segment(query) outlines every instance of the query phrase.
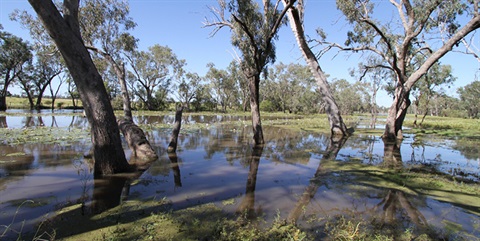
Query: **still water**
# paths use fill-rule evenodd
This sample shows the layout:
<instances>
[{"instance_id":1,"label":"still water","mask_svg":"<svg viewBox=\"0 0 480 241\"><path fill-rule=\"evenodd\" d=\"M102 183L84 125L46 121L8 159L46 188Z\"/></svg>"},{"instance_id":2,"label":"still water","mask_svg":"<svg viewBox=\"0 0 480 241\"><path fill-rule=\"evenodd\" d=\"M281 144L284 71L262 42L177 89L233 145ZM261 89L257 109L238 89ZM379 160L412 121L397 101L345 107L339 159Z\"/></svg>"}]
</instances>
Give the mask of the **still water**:
<instances>
[{"instance_id":1,"label":"still water","mask_svg":"<svg viewBox=\"0 0 480 241\"><path fill-rule=\"evenodd\" d=\"M154 200L167 199L174 209L181 209L205 203L213 203L227 212L246 212L253 217L262 217L271 221L276 215L305 224L312 225L312 218L328 217L338 214L361 215L366 218L376 217L388 221L397 220L407 228L413 225L427 224L438 229L444 229L453 223L461 227L461 231L480 238L480 203L465 203L450 201L434 195L426 195L420 190L406 190L381 184L371 184L377 177L371 173L354 172L348 165L360 163L375 166L384 166L388 164L385 158L388 149L379 137L356 134L333 150L330 136L264 125L265 146L261 149L253 149L251 143L251 128L247 117L213 116L186 116L182 119L185 130L181 132L176 157L169 157L166 153L170 130L152 128L145 133L160 157L135 180L118 179L94 180L91 167L82 156L89 151L90 143L88 138L73 142L29 143L15 146L4 140L0 140L0 235L7 239L18 236L17 232L29 232L35 229L35 224L53 215L55 210L69 205L81 203L87 212L94 212L130 200ZM395 166L410 167L428 167L442 174L448 174L465 181L478 183L480 179L479 147L470 140L444 139L433 136L420 139L412 135L406 135L399 152L395 154ZM14 114L0 117L0 127L11 129L52 128L87 131L88 123L81 115L42 113L28 117ZM143 125L163 123L173 123L174 115L168 116L141 116L135 118L135 122ZM209 123L204 129L188 129L188 124ZM127 159L130 153L125 143Z\"/></svg>"}]
</instances>

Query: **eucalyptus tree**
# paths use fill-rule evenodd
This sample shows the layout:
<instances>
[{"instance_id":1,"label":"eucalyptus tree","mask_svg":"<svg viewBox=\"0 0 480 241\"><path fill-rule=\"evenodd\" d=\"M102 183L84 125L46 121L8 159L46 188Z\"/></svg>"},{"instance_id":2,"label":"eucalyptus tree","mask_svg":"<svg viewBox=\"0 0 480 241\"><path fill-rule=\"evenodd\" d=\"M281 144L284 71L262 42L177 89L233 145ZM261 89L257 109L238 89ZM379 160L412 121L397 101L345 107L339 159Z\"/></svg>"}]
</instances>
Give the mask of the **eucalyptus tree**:
<instances>
[{"instance_id":1,"label":"eucalyptus tree","mask_svg":"<svg viewBox=\"0 0 480 241\"><path fill-rule=\"evenodd\" d=\"M467 110L468 116L470 118L479 118L480 108L480 81L473 81L473 82L463 87L460 87L457 91L460 96L460 98L462 102L463 107Z\"/></svg>"},{"instance_id":2,"label":"eucalyptus tree","mask_svg":"<svg viewBox=\"0 0 480 241\"><path fill-rule=\"evenodd\" d=\"M343 79L338 79L340 80L332 81L331 88L335 98L341 110L341 114L346 115L351 115L355 112L361 112L369 103L365 101L369 97L364 95L363 88L359 82L357 82L354 84L350 84L347 80Z\"/></svg>"},{"instance_id":3,"label":"eucalyptus tree","mask_svg":"<svg viewBox=\"0 0 480 241\"><path fill-rule=\"evenodd\" d=\"M177 96L179 102L180 102L181 106L187 108L187 110L190 109L190 105L193 100L200 96L204 87L203 83L202 85L203 78L196 73L189 72L185 72L180 75L180 78L176 82L174 87L176 91L175 96Z\"/></svg>"},{"instance_id":4,"label":"eucalyptus tree","mask_svg":"<svg viewBox=\"0 0 480 241\"><path fill-rule=\"evenodd\" d=\"M39 109L42 107L41 102L44 94L48 86L52 83L53 79L58 77L64 70L64 64L61 63L60 55L54 43L44 28L39 19L25 11L21 11L17 9L10 16L11 19L18 22L29 31L30 36L33 41L32 48L34 55L33 68L30 68L30 77L24 76L20 82L24 90L28 92L27 95L30 98L36 98L35 104L30 106L33 109ZM29 85L33 88L24 88ZM29 81L31 83L25 83L25 81ZM31 104L33 102L29 99Z\"/></svg>"},{"instance_id":5,"label":"eucalyptus tree","mask_svg":"<svg viewBox=\"0 0 480 241\"><path fill-rule=\"evenodd\" d=\"M209 84L212 88L210 89L213 90L213 95L216 97L217 103L220 103L223 112L227 112L227 107L232 107L237 105L238 96L239 96L237 84L237 77L227 70L217 69L213 63L207 63L208 71L205 77L209 82Z\"/></svg>"},{"instance_id":6,"label":"eucalyptus tree","mask_svg":"<svg viewBox=\"0 0 480 241\"><path fill-rule=\"evenodd\" d=\"M52 84L52 82L50 82L49 87L50 95L52 100L51 105L51 109L53 113L55 106L55 102L62 85L66 82L67 78L65 75L59 75L57 79L58 79L58 86L57 84L55 88Z\"/></svg>"},{"instance_id":7,"label":"eucalyptus tree","mask_svg":"<svg viewBox=\"0 0 480 241\"><path fill-rule=\"evenodd\" d=\"M249 95L248 80L242 72L240 68L240 64L236 61L234 60L228 65L227 70L232 79L236 81L235 86L237 89L237 97L241 104L242 109L245 113L246 112L248 108Z\"/></svg>"},{"instance_id":8,"label":"eucalyptus tree","mask_svg":"<svg viewBox=\"0 0 480 241\"><path fill-rule=\"evenodd\" d=\"M344 122L339 108L331 91L327 81L327 77L321 68L315 55L309 46L307 41L303 24L304 18L304 7L305 5L303 0L299 0L297 4L290 7L287 12L290 25L302 54L310 69L317 83L319 92L322 98L328 118L332 135L337 135L346 136L350 134L353 129L348 129ZM295 1L291 0L282 0L285 7L290 5Z\"/></svg>"},{"instance_id":9,"label":"eucalyptus tree","mask_svg":"<svg viewBox=\"0 0 480 241\"><path fill-rule=\"evenodd\" d=\"M415 116L414 122L414 126L421 125L429 111L430 101L442 90L442 86L446 86L449 87L456 79L452 74L452 67L449 65L441 65L440 62L436 62L428 71L425 75L421 77L417 83L412 89L412 95L415 99L413 103ZM423 116L421 121L417 124L418 115L421 110L423 110Z\"/></svg>"},{"instance_id":10,"label":"eucalyptus tree","mask_svg":"<svg viewBox=\"0 0 480 241\"><path fill-rule=\"evenodd\" d=\"M447 1L427 0L429 1L391 0L387 3L382 1L356 0L337 0L337 8L342 11L349 23L353 24L353 31L348 32L345 46L335 43L326 43L323 38L319 41L327 45L326 50L336 47L344 51L360 52L375 55L383 60L377 67L391 70L395 77L395 85L394 98L388 112L383 138L388 140L403 139L402 127L410 103L410 94L414 85L421 79L436 62L446 54L468 35L480 27L479 0L463 1L459 0ZM414 65L415 58L419 53L427 56L421 62ZM392 13L387 20L385 17L385 12ZM379 10L381 4L382 9L374 14L374 10ZM385 4L389 4L393 8L389 9Z\"/></svg>"},{"instance_id":11,"label":"eucalyptus tree","mask_svg":"<svg viewBox=\"0 0 480 241\"><path fill-rule=\"evenodd\" d=\"M232 31L231 43L241 52L241 67L244 74L249 79L250 100L250 104L252 116L253 137L255 144L263 144L264 140L260 115L259 90L260 76L268 64L274 62L276 55L274 42L278 37L278 30L284 22L286 11L292 6L295 0L290 1L283 10L279 10L280 6L278 4L274 4L269 0L262 0L263 8L262 10L257 1L251 0L231 0L228 4L223 0L218 0L219 8L211 8L215 20L211 21L207 20L205 26L214 28L212 35L224 27L230 28ZM230 13L229 17L225 16L226 10Z\"/></svg>"},{"instance_id":12,"label":"eucalyptus tree","mask_svg":"<svg viewBox=\"0 0 480 241\"><path fill-rule=\"evenodd\" d=\"M0 83L0 111L5 111L7 108L6 99L8 92L8 88L19 74L21 73L23 65L29 61L32 57L31 51L29 45L24 41L20 38L16 36L4 31L0 31L0 72L1 76Z\"/></svg>"},{"instance_id":13,"label":"eucalyptus tree","mask_svg":"<svg viewBox=\"0 0 480 241\"><path fill-rule=\"evenodd\" d=\"M86 46L91 51L97 56L108 62L116 75L122 92L123 106L125 117L130 120L132 119L130 98L126 82L126 73L124 55L136 49L137 41L129 32L137 25L129 15L129 8L128 1L124 0L96 0L94 1L84 1L79 10L79 20L82 36Z\"/></svg>"},{"instance_id":14,"label":"eucalyptus tree","mask_svg":"<svg viewBox=\"0 0 480 241\"><path fill-rule=\"evenodd\" d=\"M135 95L140 99L148 110L156 110L165 105L167 96L172 80L178 76L182 72L182 68L185 64L185 60L178 59L176 55L170 47L156 44L148 48L148 51L134 51L127 57L132 70L129 77L131 86Z\"/></svg>"},{"instance_id":15,"label":"eucalyptus tree","mask_svg":"<svg viewBox=\"0 0 480 241\"><path fill-rule=\"evenodd\" d=\"M78 103L78 99L80 99L80 95L74 82L70 75L65 75L67 76L66 80L67 86L67 92L72 101L73 110L78 108L77 103Z\"/></svg>"},{"instance_id":16,"label":"eucalyptus tree","mask_svg":"<svg viewBox=\"0 0 480 241\"><path fill-rule=\"evenodd\" d=\"M92 153L95 161L94 168L94 173L96 176L127 171L131 170L124 153L120 137L120 133L113 110L101 77L98 72L82 39L78 20L79 4L79 0L64 0L63 5L62 14L51 0L29 0L29 2L41 20L45 28L54 41L66 64L80 94L84 109L90 125L93 148Z\"/></svg>"},{"instance_id":17,"label":"eucalyptus tree","mask_svg":"<svg viewBox=\"0 0 480 241\"><path fill-rule=\"evenodd\" d=\"M33 81L36 77L34 71L35 73L35 69L33 65L32 60L30 60L26 62L26 63L22 68L22 69L16 77L17 81L14 83L22 89L24 93L23 92L22 96L24 95L27 97L31 111L35 108L34 100L35 85L34 87Z\"/></svg>"},{"instance_id":18,"label":"eucalyptus tree","mask_svg":"<svg viewBox=\"0 0 480 241\"><path fill-rule=\"evenodd\" d=\"M312 104L303 101L306 94L312 91L312 83L313 77L308 66L291 63L287 65L281 63L274 65L273 71L271 71L268 77L278 84L275 93L276 97L281 105L281 111L286 112L294 112L303 111L309 108L308 105Z\"/></svg>"},{"instance_id":19,"label":"eucalyptus tree","mask_svg":"<svg viewBox=\"0 0 480 241\"><path fill-rule=\"evenodd\" d=\"M376 128L377 116L379 111L378 110L377 97L378 91L382 88L387 89L389 85L388 79L391 79L391 72L386 69L377 67L381 62L380 58L375 58L375 56L367 57L367 59L363 62L358 64L358 68L351 71L351 75L361 82L365 82L365 91L364 95L368 97L369 107L371 118L370 127L374 129Z\"/></svg>"}]
</instances>

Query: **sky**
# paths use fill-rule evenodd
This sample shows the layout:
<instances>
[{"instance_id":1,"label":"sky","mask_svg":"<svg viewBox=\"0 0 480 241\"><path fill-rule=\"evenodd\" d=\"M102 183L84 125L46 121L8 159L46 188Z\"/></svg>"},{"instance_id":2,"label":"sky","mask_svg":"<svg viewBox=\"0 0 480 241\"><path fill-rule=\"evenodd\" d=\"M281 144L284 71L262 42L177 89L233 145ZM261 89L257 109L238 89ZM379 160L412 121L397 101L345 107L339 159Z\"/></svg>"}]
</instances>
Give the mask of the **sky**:
<instances>
[{"instance_id":1,"label":"sky","mask_svg":"<svg viewBox=\"0 0 480 241\"><path fill-rule=\"evenodd\" d=\"M202 76L208 71L206 65L211 62L218 68L224 69L239 54L231 44L230 39L230 30L226 28L220 30L215 36L211 36L212 28L205 28L203 24L205 17L210 19L214 16L210 11L209 6L217 6L217 0L130 0L130 15L138 25L131 33L139 39L139 50L146 50L150 46L157 44L170 47L178 58L187 60L186 71L195 72ZM308 36L316 38L316 28L323 28L329 41L343 43L350 26L343 20L341 12L336 9L335 0L306 0L305 15L305 29ZM474 81L479 73L480 64L473 57L458 53L452 52L440 59L443 64L450 64L453 68L453 75L458 79L447 93L452 96L457 96L456 89ZM352 83L357 80L349 74L351 69L356 67L361 60L361 54L350 54L338 53L334 50L319 60L320 65L324 72L329 75L329 80L338 79L345 79ZM27 0L0 0L0 23L6 31L28 40L30 39L28 30L22 28L20 24L9 19L9 14L16 9L25 10L34 13ZM277 49L277 63L305 63L289 26L283 26L279 32L279 39L275 42ZM380 1L380 12L387 16L394 13L392 6L386 1ZM377 103L382 106L391 106L391 98L382 91L377 98ZM480 46L478 39L476 46Z\"/></svg>"}]
</instances>

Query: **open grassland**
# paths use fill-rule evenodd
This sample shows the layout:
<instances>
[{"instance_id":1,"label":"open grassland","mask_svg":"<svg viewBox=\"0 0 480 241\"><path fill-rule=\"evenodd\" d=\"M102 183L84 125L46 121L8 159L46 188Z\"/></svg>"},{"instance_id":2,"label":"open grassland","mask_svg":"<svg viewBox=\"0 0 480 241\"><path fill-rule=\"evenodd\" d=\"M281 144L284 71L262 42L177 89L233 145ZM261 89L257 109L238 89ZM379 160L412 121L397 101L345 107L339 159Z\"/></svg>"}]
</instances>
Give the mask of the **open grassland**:
<instances>
[{"instance_id":1,"label":"open grassland","mask_svg":"<svg viewBox=\"0 0 480 241\"><path fill-rule=\"evenodd\" d=\"M7 97L6 100L8 109L28 109L31 107L27 98L17 97ZM58 98L55 101L54 108L56 109L69 108L73 107L72 99ZM42 106L45 108L51 108L52 99L50 98L43 98L42 101ZM82 106L82 104L80 100L76 100L76 105L80 107Z\"/></svg>"}]
</instances>

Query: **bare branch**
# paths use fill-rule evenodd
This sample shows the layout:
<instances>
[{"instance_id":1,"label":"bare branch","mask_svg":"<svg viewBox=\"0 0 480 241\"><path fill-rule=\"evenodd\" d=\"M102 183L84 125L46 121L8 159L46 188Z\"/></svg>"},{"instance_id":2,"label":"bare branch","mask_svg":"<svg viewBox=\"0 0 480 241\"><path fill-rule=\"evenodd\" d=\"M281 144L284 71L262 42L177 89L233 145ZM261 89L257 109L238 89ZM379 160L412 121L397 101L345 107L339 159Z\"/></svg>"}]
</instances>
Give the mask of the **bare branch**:
<instances>
[{"instance_id":1,"label":"bare branch","mask_svg":"<svg viewBox=\"0 0 480 241\"><path fill-rule=\"evenodd\" d=\"M476 58L479 63L480 61L480 57L478 53L480 52L478 48L472 44L468 44L465 39L463 39L461 40L464 45L466 49L467 50L463 53L471 55L475 58ZM474 49L475 47L475 50L472 49L472 45Z\"/></svg>"},{"instance_id":2,"label":"bare branch","mask_svg":"<svg viewBox=\"0 0 480 241\"><path fill-rule=\"evenodd\" d=\"M377 65L365 65L363 66L363 70L359 79L359 81L362 81L364 77L368 74L368 72L374 69L381 68L387 69L393 71L393 68L389 66L380 64L375 64Z\"/></svg>"},{"instance_id":3,"label":"bare branch","mask_svg":"<svg viewBox=\"0 0 480 241\"><path fill-rule=\"evenodd\" d=\"M405 30L410 29L409 26L407 19L404 13L402 8L402 4L399 3L394 0L390 0L391 3L397 8L397 12L398 12L402 22L402 24ZM411 9L411 6L410 7Z\"/></svg>"},{"instance_id":4,"label":"bare branch","mask_svg":"<svg viewBox=\"0 0 480 241\"><path fill-rule=\"evenodd\" d=\"M209 7L210 11L213 15L215 20L211 21L206 17L205 18L203 23L204 27L214 27L211 33L210 32L210 37L213 37L218 31L224 27L227 27L231 29L235 29L233 25L230 21L226 19L225 15L225 11L226 5L225 1L221 0L220 2L219 0L220 8L213 7Z\"/></svg>"}]
</instances>

